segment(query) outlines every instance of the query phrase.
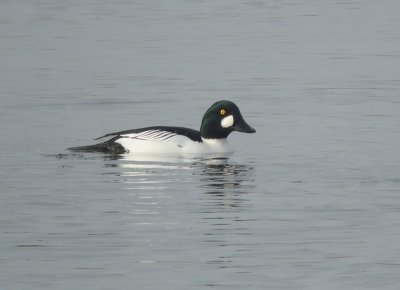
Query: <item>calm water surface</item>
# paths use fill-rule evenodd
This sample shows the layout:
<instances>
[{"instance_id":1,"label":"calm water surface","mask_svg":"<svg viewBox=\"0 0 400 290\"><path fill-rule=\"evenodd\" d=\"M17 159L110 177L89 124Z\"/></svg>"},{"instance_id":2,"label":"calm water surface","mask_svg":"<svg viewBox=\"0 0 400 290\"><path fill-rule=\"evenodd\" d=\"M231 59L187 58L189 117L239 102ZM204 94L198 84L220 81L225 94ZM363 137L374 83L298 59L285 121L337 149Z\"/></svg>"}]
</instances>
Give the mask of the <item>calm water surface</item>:
<instances>
[{"instance_id":1,"label":"calm water surface","mask_svg":"<svg viewBox=\"0 0 400 290\"><path fill-rule=\"evenodd\" d=\"M0 289L302 289L400 289L400 17L400 5L398 1L162 1L44 1L0 1L0 129L2 133L0 160ZM218 99L230 99L238 104L247 122L258 130L254 135L232 134L230 141L237 151L230 159L178 158L117 158L101 154L74 154L64 148L92 143L94 138L113 131L153 125L174 125L198 128L204 111Z\"/></svg>"}]
</instances>

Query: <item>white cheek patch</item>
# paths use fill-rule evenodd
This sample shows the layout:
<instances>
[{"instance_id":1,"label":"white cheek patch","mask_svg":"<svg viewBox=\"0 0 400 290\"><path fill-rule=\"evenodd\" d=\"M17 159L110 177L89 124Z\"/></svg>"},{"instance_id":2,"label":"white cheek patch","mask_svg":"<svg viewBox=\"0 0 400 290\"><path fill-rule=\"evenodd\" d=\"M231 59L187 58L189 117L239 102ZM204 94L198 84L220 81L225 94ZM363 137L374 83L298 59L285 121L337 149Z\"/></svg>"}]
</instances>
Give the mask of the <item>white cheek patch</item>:
<instances>
[{"instance_id":1,"label":"white cheek patch","mask_svg":"<svg viewBox=\"0 0 400 290\"><path fill-rule=\"evenodd\" d=\"M234 122L234 119L233 115L228 115L230 116L224 117L221 121L221 126L224 128L228 128L232 126L233 126Z\"/></svg>"}]
</instances>

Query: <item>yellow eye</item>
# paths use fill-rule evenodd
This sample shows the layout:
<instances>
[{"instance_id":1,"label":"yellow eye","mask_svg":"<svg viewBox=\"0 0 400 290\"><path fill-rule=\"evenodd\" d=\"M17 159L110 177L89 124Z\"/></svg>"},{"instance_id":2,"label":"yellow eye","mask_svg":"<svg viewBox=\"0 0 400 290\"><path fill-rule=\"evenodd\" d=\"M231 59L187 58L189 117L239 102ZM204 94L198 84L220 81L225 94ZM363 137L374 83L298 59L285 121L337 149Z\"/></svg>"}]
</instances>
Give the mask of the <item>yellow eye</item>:
<instances>
[{"instance_id":1,"label":"yellow eye","mask_svg":"<svg viewBox=\"0 0 400 290\"><path fill-rule=\"evenodd\" d=\"M221 109L220 112L221 117L222 116L226 114L226 113L225 109Z\"/></svg>"}]
</instances>

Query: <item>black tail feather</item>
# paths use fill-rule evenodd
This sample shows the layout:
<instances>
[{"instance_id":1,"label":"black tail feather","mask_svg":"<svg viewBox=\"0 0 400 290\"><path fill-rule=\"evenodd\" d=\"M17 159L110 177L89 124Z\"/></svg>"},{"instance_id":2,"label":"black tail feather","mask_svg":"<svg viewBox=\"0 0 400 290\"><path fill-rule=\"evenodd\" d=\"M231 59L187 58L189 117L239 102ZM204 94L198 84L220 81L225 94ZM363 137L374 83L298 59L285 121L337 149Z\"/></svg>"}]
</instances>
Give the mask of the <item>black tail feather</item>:
<instances>
[{"instance_id":1,"label":"black tail feather","mask_svg":"<svg viewBox=\"0 0 400 290\"><path fill-rule=\"evenodd\" d=\"M113 154L120 154L127 153L127 150L120 144L114 142L114 140L110 140L105 142L92 145L85 146L71 147L67 149L73 151L78 152L101 152Z\"/></svg>"}]
</instances>

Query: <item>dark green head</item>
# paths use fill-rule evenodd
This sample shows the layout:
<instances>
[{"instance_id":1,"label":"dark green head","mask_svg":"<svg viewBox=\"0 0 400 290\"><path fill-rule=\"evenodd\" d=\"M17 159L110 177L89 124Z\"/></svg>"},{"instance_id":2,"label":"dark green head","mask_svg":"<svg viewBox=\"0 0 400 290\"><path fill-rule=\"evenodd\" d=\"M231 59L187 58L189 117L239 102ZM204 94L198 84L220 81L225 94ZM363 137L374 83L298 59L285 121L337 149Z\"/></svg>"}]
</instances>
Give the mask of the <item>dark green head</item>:
<instances>
[{"instance_id":1,"label":"dark green head","mask_svg":"<svg viewBox=\"0 0 400 290\"><path fill-rule=\"evenodd\" d=\"M221 139L226 138L231 132L236 131L247 133L252 133L257 132L253 128L246 123L243 118L238 107L232 102L223 100L215 103L207 110L203 117L201 126L200 131L202 137L208 139Z\"/></svg>"}]
</instances>

